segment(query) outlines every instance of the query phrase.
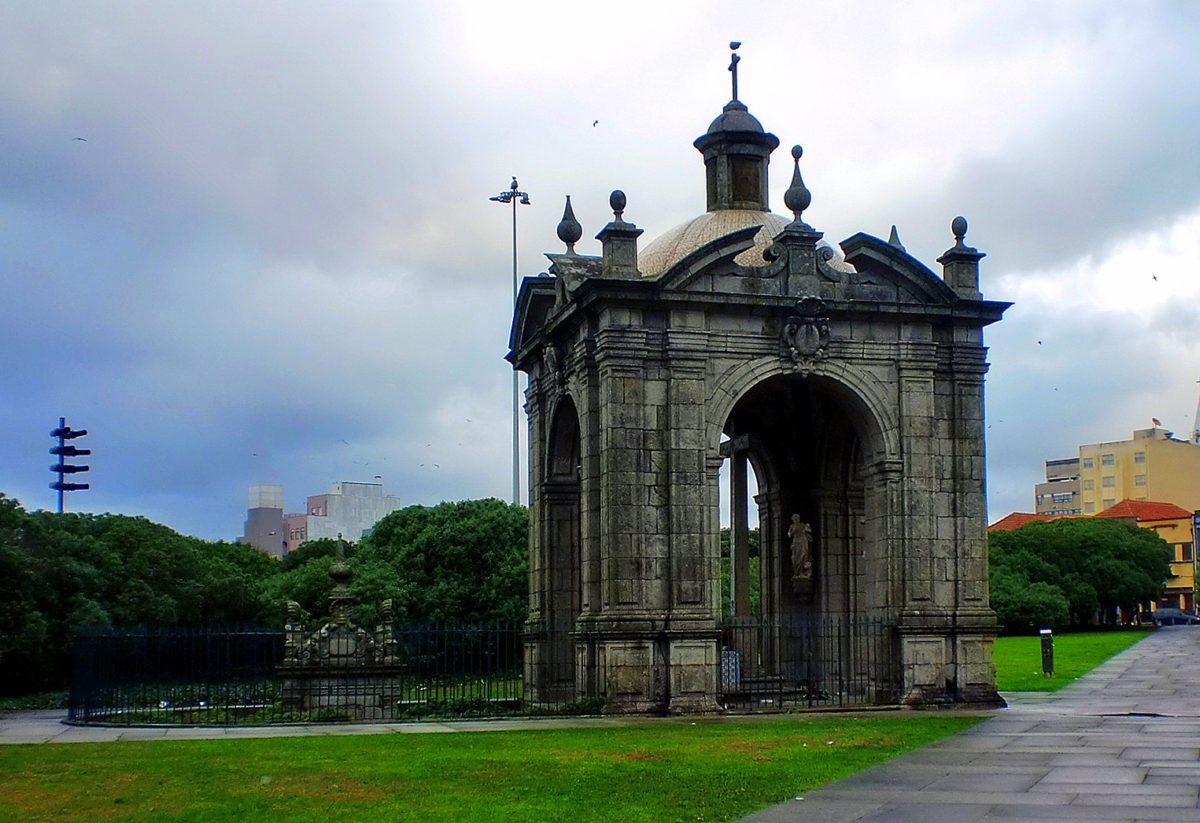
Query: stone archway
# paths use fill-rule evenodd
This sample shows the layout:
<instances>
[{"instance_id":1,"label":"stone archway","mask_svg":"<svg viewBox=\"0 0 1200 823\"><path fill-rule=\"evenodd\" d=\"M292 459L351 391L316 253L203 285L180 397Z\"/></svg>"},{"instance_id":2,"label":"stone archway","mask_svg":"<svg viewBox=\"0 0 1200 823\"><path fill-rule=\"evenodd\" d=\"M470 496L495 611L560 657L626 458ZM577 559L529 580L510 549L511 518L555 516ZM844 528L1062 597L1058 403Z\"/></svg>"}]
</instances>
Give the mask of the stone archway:
<instances>
[{"instance_id":1,"label":"stone archway","mask_svg":"<svg viewBox=\"0 0 1200 823\"><path fill-rule=\"evenodd\" d=\"M577 687L575 651L573 638L580 615L583 592L580 517L581 483L581 451L579 417L574 403L568 394L555 403L545 449L544 465L537 467L538 481L533 492L538 499L540 551L531 564L531 617L527 643L527 681L532 690L529 698L536 703L560 703L574 699Z\"/></svg>"},{"instance_id":2,"label":"stone archway","mask_svg":"<svg viewBox=\"0 0 1200 823\"><path fill-rule=\"evenodd\" d=\"M735 677L726 672L726 685L736 681L737 693L753 696L755 689L802 699L819 688L868 692L872 700L895 694L899 681L892 638L884 636L884 628L896 624L891 584L878 570L887 567L888 544L867 528L868 501L874 510L886 505L886 488L868 481L866 456L881 451L881 428L866 405L846 386L821 375L802 376L793 372L776 374L759 381L744 392L726 416L722 451L731 460L731 561L735 588L749 566L743 528L749 506L744 478L747 464L751 465L759 485L755 499L760 537L759 584L761 604L758 614L750 615L742 591L735 593L732 618L726 622L726 638L740 668Z\"/></svg>"}]
</instances>

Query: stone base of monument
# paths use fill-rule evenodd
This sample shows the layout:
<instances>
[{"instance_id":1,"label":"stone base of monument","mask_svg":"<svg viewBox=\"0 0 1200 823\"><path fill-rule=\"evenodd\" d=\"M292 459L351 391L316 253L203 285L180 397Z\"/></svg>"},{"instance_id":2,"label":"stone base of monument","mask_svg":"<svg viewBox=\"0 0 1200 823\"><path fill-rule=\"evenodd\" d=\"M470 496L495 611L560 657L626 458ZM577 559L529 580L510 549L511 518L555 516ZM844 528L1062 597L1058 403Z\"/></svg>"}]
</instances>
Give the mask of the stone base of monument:
<instances>
[{"instance_id":1,"label":"stone base of monument","mask_svg":"<svg viewBox=\"0 0 1200 823\"><path fill-rule=\"evenodd\" d=\"M282 668L282 696L285 711L306 713L316 720L395 720L401 698L397 667L345 668L332 667L318 669Z\"/></svg>"}]
</instances>

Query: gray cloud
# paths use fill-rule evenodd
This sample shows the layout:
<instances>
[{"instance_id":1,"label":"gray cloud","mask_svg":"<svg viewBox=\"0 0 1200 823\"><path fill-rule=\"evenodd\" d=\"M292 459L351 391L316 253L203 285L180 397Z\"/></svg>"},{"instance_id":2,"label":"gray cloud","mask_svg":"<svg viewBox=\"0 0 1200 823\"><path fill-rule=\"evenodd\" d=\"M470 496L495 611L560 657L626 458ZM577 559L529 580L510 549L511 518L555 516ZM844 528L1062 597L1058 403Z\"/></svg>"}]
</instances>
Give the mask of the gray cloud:
<instances>
[{"instance_id":1,"label":"gray cloud","mask_svg":"<svg viewBox=\"0 0 1200 823\"><path fill-rule=\"evenodd\" d=\"M383 477L389 490L413 502L509 493L509 370L504 361L511 289L509 212L486 199L516 174L534 202L520 209L520 272L543 271L566 193L590 238L608 219L607 192L622 187L646 241L703 209L702 161L690 145L728 98L726 8L715 3L563 8L560 4L497 8L468 4L47 4L17 2L0 9L0 269L6 291L0 314L1 489L34 506L51 506L46 433L61 413L94 431L93 490L70 501L88 509L142 512L189 532L215 537L239 533L248 483L283 482L292 507L335 480ZM766 4L742 20L742 97L783 144L804 143L803 172L815 199L806 217L835 241L862 229L883 236L895 221L909 250L929 264L951 243L949 220L963 212L982 251L986 294L1106 255L1116 245L1200 208L1189 184L1197 170L1187 140L1196 130L1196 14L1186 4L1002 4L978 10L951 3L884 4ZM1124 437L1152 405L1186 406L1177 371L1195 364L1186 305L1147 318L1060 309L1033 301L987 332L994 365L988 383L992 507L1024 508L1042 461L1087 438ZM782 150L771 172L778 207L792 169Z\"/></svg>"}]
</instances>

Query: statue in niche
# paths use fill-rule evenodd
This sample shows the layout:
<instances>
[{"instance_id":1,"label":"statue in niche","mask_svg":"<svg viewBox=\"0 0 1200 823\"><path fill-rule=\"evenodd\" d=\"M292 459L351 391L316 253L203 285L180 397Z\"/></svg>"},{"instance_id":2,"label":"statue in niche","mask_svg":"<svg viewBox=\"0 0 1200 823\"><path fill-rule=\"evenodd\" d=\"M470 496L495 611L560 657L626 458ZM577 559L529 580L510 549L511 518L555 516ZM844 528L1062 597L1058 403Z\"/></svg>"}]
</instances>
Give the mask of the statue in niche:
<instances>
[{"instance_id":1,"label":"statue in niche","mask_svg":"<svg viewBox=\"0 0 1200 823\"><path fill-rule=\"evenodd\" d=\"M793 514L787 533L790 540L793 588L797 594L807 594L811 592L813 576L812 531L811 525L801 520L800 514Z\"/></svg>"}]
</instances>

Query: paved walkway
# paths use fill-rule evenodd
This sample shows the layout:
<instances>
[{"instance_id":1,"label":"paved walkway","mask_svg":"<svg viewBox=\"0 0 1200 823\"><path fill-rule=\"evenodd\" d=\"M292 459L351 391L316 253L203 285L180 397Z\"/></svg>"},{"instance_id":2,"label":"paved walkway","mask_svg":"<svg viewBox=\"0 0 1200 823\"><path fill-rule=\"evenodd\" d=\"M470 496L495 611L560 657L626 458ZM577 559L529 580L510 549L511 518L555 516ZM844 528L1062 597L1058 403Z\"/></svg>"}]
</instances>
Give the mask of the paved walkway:
<instances>
[{"instance_id":1,"label":"paved walkway","mask_svg":"<svg viewBox=\"0 0 1200 823\"><path fill-rule=\"evenodd\" d=\"M532 718L505 720L475 720L428 722L364 723L336 723L242 727L124 727L74 726L64 724L65 710L47 711L19 711L0 715L0 744L45 743L73 743L173 739L226 739L331 735L380 734L417 734L480 731L501 731L523 729L605 727L668 723L681 724L692 722L687 718L621 717ZM728 721L769 720L774 716L761 715L753 717L729 717Z\"/></svg>"},{"instance_id":2,"label":"paved walkway","mask_svg":"<svg viewBox=\"0 0 1200 823\"><path fill-rule=\"evenodd\" d=\"M1023 823L1071 821L1200 821L1200 627L1164 627L1059 691L1051 694L1007 693L1010 706L974 728L942 740L743 819L743 823L850 823Z\"/></svg>"}]
</instances>

